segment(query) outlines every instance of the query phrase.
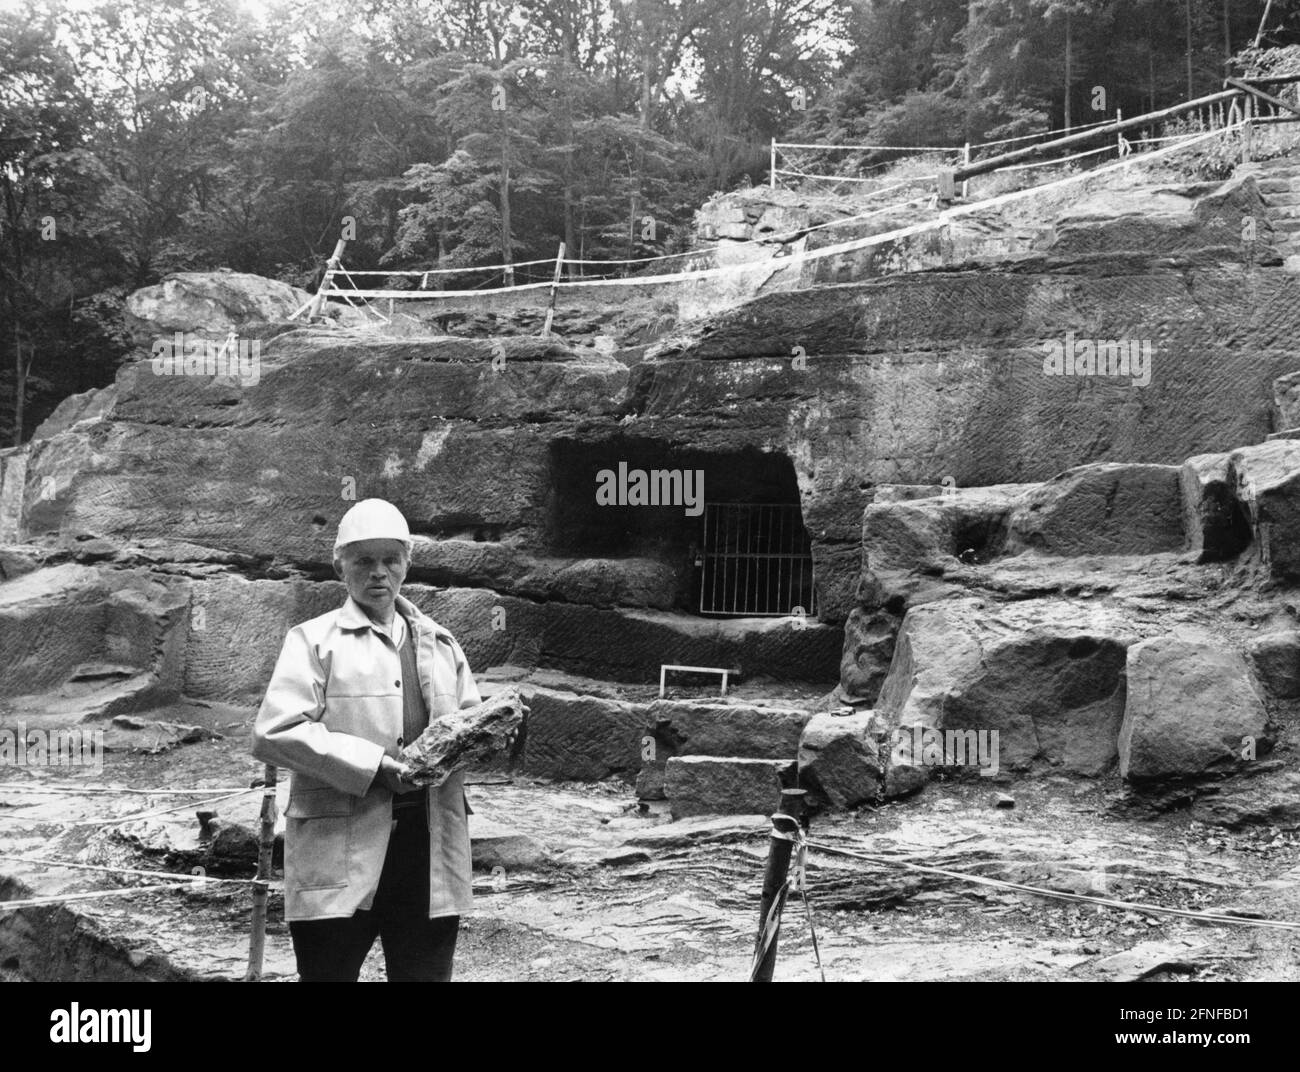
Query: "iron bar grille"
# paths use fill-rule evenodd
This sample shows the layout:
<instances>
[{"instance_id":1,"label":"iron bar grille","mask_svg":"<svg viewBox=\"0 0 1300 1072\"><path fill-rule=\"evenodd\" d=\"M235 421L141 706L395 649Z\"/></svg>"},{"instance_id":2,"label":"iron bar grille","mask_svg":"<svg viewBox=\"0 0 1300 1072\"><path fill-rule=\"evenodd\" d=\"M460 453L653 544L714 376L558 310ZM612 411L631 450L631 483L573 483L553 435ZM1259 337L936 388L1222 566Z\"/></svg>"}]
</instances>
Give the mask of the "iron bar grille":
<instances>
[{"instance_id":1,"label":"iron bar grille","mask_svg":"<svg viewBox=\"0 0 1300 1072\"><path fill-rule=\"evenodd\" d=\"M816 615L815 592L811 547L799 504L704 503L700 613L745 616L786 616L799 607L810 617Z\"/></svg>"}]
</instances>

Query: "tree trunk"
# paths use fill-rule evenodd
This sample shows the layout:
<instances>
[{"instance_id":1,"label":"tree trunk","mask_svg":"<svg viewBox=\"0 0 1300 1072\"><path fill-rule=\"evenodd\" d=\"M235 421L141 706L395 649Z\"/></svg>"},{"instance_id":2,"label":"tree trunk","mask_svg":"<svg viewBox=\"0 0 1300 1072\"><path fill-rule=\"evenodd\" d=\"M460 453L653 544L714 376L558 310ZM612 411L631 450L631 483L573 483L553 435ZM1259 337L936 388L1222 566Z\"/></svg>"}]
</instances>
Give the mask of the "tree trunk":
<instances>
[{"instance_id":1,"label":"tree trunk","mask_svg":"<svg viewBox=\"0 0 1300 1072\"><path fill-rule=\"evenodd\" d=\"M512 254L512 236L509 186L510 180L510 163L509 159L510 145L506 108L501 110L501 139L500 204L502 256L504 286L514 286L514 276Z\"/></svg>"},{"instance_id":2,"label":"tree trunk","mask_svg":"<svg viewBox=\"0 0 1300 1072\"><path fill-rule=\"evenodd\" d=\"M1067 133L1072 129L1071 97L1072 61L1072 18L1067 9L1065 27L1064 87L1064 128Z\"/></svg>"},{"instance_id":3,"label":"tree trunk","mask_svg":"<svg viewBox=\"0 0 1300 1072\"><path fill-rule=\"evenodd\" d=\"M22 349L18 325L15 320L14 329L15 376L15 412L13 438L13 445L17 447L22 445L24 412L26 371L22 357Z\"/></svg>"},{"instance_id":4,"label":"tree trunk","mask_svg":"<svg viewBox=\"0 0 1300 1072\"><path fill-rule=\"evenodd\" d=\"M1225 74L1228 74L1228 63L1231 59L1232 55L1230 16L1228 0L1222 0L1223 33L1224 43Z\"/></svg>"},{"instance_id":5,"label":"tree trunk","mask_svg":"<svg viewBox=\"0 0 1300 1072\"><path fill-rule=\"evenodd\" d=\"M1187 100L1194 100L1193 81L1192 46L1192 23L1191 0L1184 0L1186 31L1186 64L1187 86Z\"/></svg>"}]
</instances>

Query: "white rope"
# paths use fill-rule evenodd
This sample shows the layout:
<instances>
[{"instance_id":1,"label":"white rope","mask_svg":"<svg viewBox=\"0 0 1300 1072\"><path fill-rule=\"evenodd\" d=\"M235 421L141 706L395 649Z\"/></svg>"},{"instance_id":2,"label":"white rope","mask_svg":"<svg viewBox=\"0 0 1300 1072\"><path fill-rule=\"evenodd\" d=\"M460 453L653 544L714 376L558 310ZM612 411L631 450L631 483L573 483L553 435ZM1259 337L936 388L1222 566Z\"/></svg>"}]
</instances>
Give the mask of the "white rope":
<instances>
[{"instance_id":1,"label":"white rope","mask_svg":"<svg viewBox=\"0 0 1300 1072\"><path fill-rule=\"evenodd\" d=\"M1117 145L1108 145L1097 149L1079 153L1070 156L1020 165L1014 165L996 169L992 174L1033 169L1063 164L1067 162L1102 153L1116 151Z\"/></svg>"},{"instance_id":2,"label":"white rope","mask_svg":"<svg viewBox=\"0 0 1300 1072\"><path fill-rule=\"evenodd\" d=\"M1015 143L1028 140L1056 135L1062 137L1066 137L1078 132L1100 126L1113 124L1116 120L1106 119L1093 123L1073 126L1069 128L1060 130L1052 130L1010 138L1000 139L971 144L971 149L982 148L991 146Z\"/></svg>"},{"instance_id":3,"label":"white rope","mask_svg":"<svg viewBox=\"0 0 1300 1072\"><path fill-rule=\"evenodd\" d=\"M152 789L97 787L80 788L71 786L14 786L9 785L0 787L0 792L16 791L26 793L83 795L181 795L218 794L229 794L245 791L234 787L194 789Z\"/></svg>"},{"instance_id":4,"label":"white rope","mask_svg":"<svg viewBox=\"0 0 1300 1072\"><path fill-rule=\"evenodd\" d=\"M964 146L915 146L871 145L838 145L816 144L784 143L776 142L776 149L787 148L814 150L885 151L891 150L921 152L960 152L964 151Z\"/></svg>"},{"instance_id":5,"label":"white rope","mask_svg":"<svg viewBox=\"0 0 1300 1072\"><path fill-rule=\"evenodd\" d=\"M505 264L481 266L471 266L459 268L438 268L423 270L350 270L352 275L409 276L425 276L435 274L458 274L470 272L478 272L495 271L507 268L518 268L543 264L555 264L555 257L546 259L520 262L515 262L510 265Z\"/></svg>"},{"instance_id":6,"label":"white rope","mask_svg":"<svg viewBox=\"0 0 1300 1072\"><path fill-rule=\"evenodd\" d=\"M180 881L195 883L203 882L246 885L257 883L258 879L237 879L219 878L196 874L185 875L177 873L87 864L50 858L17 856L0 853L0 860L7 860L44 866L93 871L103 873L165 878Z\"/></svg>"},{"instance_id":7,"label":"white rope","mask_svg":"<svg viewBox=\"0 0 1300 1072\"><path fill-rule=\"evenodd\" d=\"M22 900L0 901L0 911L15 910L61 904L66 902L132 895L150 892L157 892L185 888L189 883L170 883L113 889Z\"/></svg>"},{"instance_id":8,"label":"white rope","mask_svg":"<svg viewBox=\"0 0 1300 1072\"><path fill-rule=\"evenodd\" d=\"M12 815L0 814L0 820L38 825L56 825L64 827L101 826L117 825L169 814L195 807L196 802L189 801L179 805L149 812L134 814L119 818L109 819L100 818L65 822L28 815ZM219 803L239 796L262 791L262 786L237 791L221 797L209 798L201 802L206 805ZM41 807L39 803L22 807Z\"/></svg>"}]
</instances>

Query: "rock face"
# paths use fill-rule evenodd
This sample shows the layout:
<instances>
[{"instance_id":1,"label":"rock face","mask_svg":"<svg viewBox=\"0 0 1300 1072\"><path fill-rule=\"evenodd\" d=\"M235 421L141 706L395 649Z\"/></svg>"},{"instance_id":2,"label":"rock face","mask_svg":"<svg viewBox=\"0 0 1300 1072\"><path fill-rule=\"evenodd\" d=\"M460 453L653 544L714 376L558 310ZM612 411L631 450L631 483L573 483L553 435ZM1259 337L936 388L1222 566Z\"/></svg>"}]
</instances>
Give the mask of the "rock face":
<instances>
[{"instance_id":1,"label":"rock face","mask_svg":"<svg viewBox=\"0 0 1300 1072\"><path fill-rule=\"evenodd\" d=\"M1251 761L1264 742L1267 720L1266 708L1251 683L1245 660L1238 654L1210 644L1171 637L1157 637L1132 645L1127 654L1128 693L1119 741L1120 775L1134 782L1192 778L1214 771L1228 770Z\"/></svg>"}]
</instances>

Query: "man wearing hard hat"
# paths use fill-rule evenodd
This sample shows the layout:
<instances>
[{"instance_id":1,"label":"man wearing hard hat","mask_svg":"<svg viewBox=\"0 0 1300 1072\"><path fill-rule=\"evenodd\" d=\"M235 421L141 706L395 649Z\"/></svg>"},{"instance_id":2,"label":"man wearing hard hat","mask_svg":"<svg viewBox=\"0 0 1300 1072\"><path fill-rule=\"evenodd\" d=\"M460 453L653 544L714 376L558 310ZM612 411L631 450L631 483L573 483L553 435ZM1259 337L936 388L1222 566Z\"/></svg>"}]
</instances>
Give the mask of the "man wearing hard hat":
<instances>
[{"instance_id":1,"label":"man wearing hard hat","mask_svg":"<svg viewBox=\"0 0 1300 1072\"><path fill-rule=\"evenodd\" d=\"M332 564L349 591L343 607L296 626L288 633L253 728L254 757L292 771L285 832L285 912L302 981L355 981L376 936L381 938L389 981L449 981L460 916L471 906L471 860L462 775L454 775L437 789L416 789L398 753L434 718L481 702L465 656L453 637L398 593L409 567L411 543L407 521L395 506L375 498L352 505L339 523Z\"/></svg>"}]
</instances>

